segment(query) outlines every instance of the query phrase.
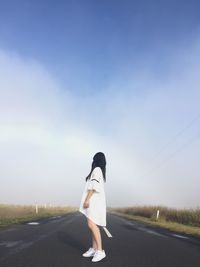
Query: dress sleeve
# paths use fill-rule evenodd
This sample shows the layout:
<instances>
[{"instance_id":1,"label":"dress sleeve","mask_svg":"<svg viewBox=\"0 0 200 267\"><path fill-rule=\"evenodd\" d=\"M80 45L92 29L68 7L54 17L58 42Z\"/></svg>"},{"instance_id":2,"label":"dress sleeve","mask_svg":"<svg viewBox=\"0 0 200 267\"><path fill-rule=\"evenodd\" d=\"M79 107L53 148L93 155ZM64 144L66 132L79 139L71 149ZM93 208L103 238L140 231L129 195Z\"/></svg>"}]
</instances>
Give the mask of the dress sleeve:
<instances>
[{"instance_id":1,"label":"dress sleeve","mask_svg":"<svg viewBox=\"0 0 200 267\"><path fill-rule=\"evenodd\" d=\"M102 178L102 172L100 168L101 167L96 167L95 169L94 167L93 173L92 171L91 177L89 181L87 189L90 190L94 189L97 192L101 192L102 181L101 176Z\"/></svg>"}]
</instances>

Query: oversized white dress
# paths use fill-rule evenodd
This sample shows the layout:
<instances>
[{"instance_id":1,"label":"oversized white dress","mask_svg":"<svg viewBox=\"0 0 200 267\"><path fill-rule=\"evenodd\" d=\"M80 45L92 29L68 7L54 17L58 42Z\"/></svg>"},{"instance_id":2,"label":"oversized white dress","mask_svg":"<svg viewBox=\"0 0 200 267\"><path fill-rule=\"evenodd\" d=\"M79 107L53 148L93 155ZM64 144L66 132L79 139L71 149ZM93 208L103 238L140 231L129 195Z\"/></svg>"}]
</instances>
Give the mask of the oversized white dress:
<instances>
[{"instance_id":1,"label":"oversized white dress","mask_svg":"<svg viewBox=\"0 0 200 267\"><path fill-rule=\"evenodd\" d=\"M104 186L104 182L103 175L102 171L100 167L95 167L91 174L90 178L87 180L82 196L80 205L79 210L82 213L88 218L90 219L96 224L103 227L108 237L112 237L112 236L106 227L106 200ZM83 204L88 193L88 190L92 190L93 189L95 190L91 197L89 201L89 207L84 209Z\"/></svg>"}]
</instances>

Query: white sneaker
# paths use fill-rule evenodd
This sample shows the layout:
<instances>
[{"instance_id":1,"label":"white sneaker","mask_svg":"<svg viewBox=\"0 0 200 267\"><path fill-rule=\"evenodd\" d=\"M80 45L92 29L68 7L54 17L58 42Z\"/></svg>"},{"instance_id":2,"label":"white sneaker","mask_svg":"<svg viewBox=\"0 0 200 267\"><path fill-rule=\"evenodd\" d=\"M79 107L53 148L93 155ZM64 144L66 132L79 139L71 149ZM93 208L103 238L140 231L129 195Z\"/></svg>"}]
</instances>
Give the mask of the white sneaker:
<instances>
[{"instance_id":1,"label":"white sneaker","mask_svg":"<svg viewBox=\"0 0 200 267\"><path fill-rule=\"evenodd\" d=\"M97 262L101 260L106 257L105 251L103 250L96 250L96 251L92 260L92 262Z\"/></svg>"},{"instance_id":2,"label":"white sneaker","mask_svg":"<svg viewBox=\"0 0 200 267\"><path fill-rule=\"evenodd\" d=\"M89 250L82 254L82 256L86 257L90 257L95 255L95 251L96 251L94 248L90 247Z\"/></svg>"}]
</instances>

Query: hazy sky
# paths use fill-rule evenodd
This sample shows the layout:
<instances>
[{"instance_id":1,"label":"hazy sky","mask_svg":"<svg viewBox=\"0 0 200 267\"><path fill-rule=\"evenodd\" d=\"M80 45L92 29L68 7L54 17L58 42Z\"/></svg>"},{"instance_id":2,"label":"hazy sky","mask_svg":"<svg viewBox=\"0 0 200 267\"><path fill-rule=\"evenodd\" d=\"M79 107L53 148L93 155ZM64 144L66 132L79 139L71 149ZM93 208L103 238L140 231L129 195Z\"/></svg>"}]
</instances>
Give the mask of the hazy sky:
<instances>
[{"instance_id":1,"label":"hazy sky","mask_svg":"<svg viewBox=\"0 0 200 267\"><path fill-rule=\"evenodd\" d=\"M0 203L39 204L50 203L56 205L79 205L86 177L90 170L93 155L99 151L103 151L107 158L107 181L105 185L107 206L156 205L164 205L172 207L200 207L200 167L199 163L200 153L200 24L199 1L170 1L85 0L62 1L38 0L0 0L0 180Z\"/></svg>"}]
</instances>

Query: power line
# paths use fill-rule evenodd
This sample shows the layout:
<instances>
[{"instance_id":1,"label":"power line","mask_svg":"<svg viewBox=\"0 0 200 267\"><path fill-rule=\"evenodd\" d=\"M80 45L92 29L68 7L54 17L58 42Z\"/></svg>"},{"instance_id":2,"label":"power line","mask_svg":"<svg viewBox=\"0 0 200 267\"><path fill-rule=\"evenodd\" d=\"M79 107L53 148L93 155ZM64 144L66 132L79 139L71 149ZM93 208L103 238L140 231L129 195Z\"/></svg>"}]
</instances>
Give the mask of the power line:
<instances>
[{"instance_id":1,"label":"power line","mask_svg":"<svg viewBox=\"0 0 200 267\"><path fill-rule=\"evenodd\" d=\"M181 130L167 143L157 152L151 160L151 162L157 158L161 153L178 139L178 137L179 137L187 130L197 121L200 119L200 114L197 114L199 115L194 118Z\"/></svg>"},{"instance_id":2,"label":"power line","mask_svg":"<svg viewBox=\"0 0 200 267\"><path fill-rule=\"evenodd\" d=\"M190 138L190 140L181 146L172 153L166 158L159 163L158 165L153 168L147 173L142 176L146 176L153 173L155 171L153 170L159 169L167 162L172 159L175 155L183 150L188 146L193 143L196 139L200 138L200 133L198 133L198 135L194 137Z\"/></svg>"}]
</instances>

